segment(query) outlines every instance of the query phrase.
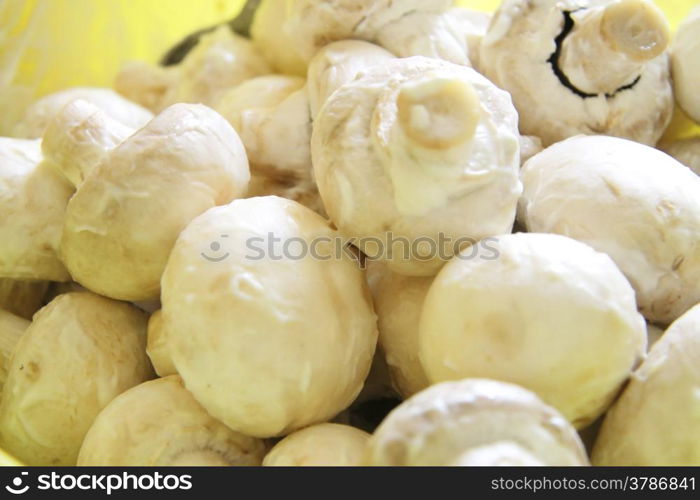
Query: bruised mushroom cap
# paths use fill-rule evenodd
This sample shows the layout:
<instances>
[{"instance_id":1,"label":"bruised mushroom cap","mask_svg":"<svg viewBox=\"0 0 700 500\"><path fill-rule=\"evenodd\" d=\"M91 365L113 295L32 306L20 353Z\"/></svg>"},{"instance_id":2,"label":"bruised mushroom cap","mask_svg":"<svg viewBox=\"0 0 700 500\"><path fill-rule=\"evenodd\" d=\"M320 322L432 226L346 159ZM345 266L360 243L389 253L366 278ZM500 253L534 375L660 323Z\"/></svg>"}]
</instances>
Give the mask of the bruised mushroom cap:
<instances>
[{"instance_id":1,"label":"bruised mushroom cap","mask_svg":"<svg viewBox=\"0 0 700 500\"><path fill-rule=\"evenodd\" d=\"M250 176L244 149L235 131L219 114L202 105L176 104L166 109L147 125L110 152L105 159L91 170L68 204L60 250L63 261L75 280L91 290L116 299L134 301L156 299L159 294L161 276L171 249L178 235L191 220L213 206L224 204L245 194Z\"/></svg>"},{"instance_id":2,"label":"bruised mushroom cap","mask_svg":"<svg viewBox=\"0 0 700 500\"><path fill-rule=\"evenodd\" d=\"M370 435L364 431L345 425L330 423L325 423L312 426L295 432L285 438L273 447L263 460L263 466L281 466L285 467L308 466L358 466L362 465L366 445Z\"/></svg>"},{"instance_id":3,"label":"bruised mushroom cap","mask_svg":"<svg viewBox=\"0 0 700 500\"><path fill-rule=\"evenodd\" d=\"M673 80L676 100L686 113L695 121L700 123L700 84L700 59L698 55L700 48L700 7L696 7L685 21L679 26L672 49L671 55Z\"/></svg>"},{"instance_id":4,"label":"bruised mushroom cap","mask_svg":"<svg viewBox=\"0 0 700 500\"><path fill-rule=\"evenodd\" d=\"M291 75L306 76L306 62L299 53L295 42L285 26L288 14L287 4L289 0L262 0L257 9L251 27L251 37L255 46L264 56L276 72Z\"/></svg>"},{"instance_id":5,"label":"bruised mushroom cap","mask_svg":"<svg viewBox=\"0 0 700 500\"><path fill-rule=\"evenodd\" d=\"M586 453L576 431L557 411L543 403L535 394L518 386L496 381L479 379L468 379L457 382L447 382L433 386L415 395L393 410L369 440L367 456L368 465L391 466L437 466L454 464L464 459L466 453L499 443L511 443L544 465L559 466L588 465Z\"/></svg>"},{"instance_id":6,"label":"bruised mushroom cap","mask_svg":"<svg viewBox=\"0 0 700 500\"><path fill-rule=\"evenodd\" d=\"M165 377L171 375L176 375L177 371L174 366L169 352L165 328L163 328L162 311L158 310L153 313L149 319L147 333L147 353L156 372L160 377Z\"/></svg>"},{"instance_id":7,"label":"bruised mushroom cap","mask_svg":"<svg viewBox=\"0 0 700 500\"><path fill-rule=\"evenodd\" d=\"M45 281L27 280L16 280L0 278L0 308L6 311L26 319L31 319L34 313L44 305L43 301L49 287L49 282Z\"/></svg>"},{"instance_id":8,"label":"bruised mushroom cap","mask_svg":"<svg viewBox=\"0 0 700 500\"><path fill-rule=\"evenodd\" d=\"M681 163L687 166L698 175L700 175L700 136L697 136L672 142L664 147L663 150Z\"/></svg>"},{"instance_id":9,"label":"bruised mushroom cap","mask_svg":"<svg viewBox=\"0 0 700 500\"><path fill-rule=\"evenodd\" d=\"M520 204L519 216L529 231L558 233L582 241L611 256L635 288L638 305L647 320L668 325L700 300L700 178L669 156L653 148L629 141L610 137L590 136L572 138L550 147L527 162L522 171L522 178L525 188Z\"/></svg>"},{"instance_id":10,"label":"bruised mushroom cap","mask_svg":"<svg viewBox=\"0 0 700 500\"><path fill-rule=\"evenodd\" d=\"M31 139L41 137L46 127L54 116L69 103L77 99L81 99L89 102L100 109L112 119L128 127L136 129L144 125L153 118L152 113L139 105L123 97L110 89L102 88L77 87L54 93L42 98L33 104L26 110L23 119L16 125L13 136Z\"/></svg>"},{"instance_id":11,"label":"bruised mushroom cap","mask_svg":"<svg viewBox=\"0 0 700 500\"><path fill-rule=\"evenodd\" d=\"M649 145L655 145L670 122L673 111L673 96L667 55L664 51L670 38L668 25L659 10L649 0L505 0L498 10L486 36L481 42L480 70L498 86L510 92L520 115L520 128L522 133L541 137L545 146L578 134L604 134L628 138Z\"/></svg>"},{"instance_id":12,"label":"bruised mushroom cap","mask_svg":"<svg viewBox=\"0 0 700 500\"><path fill-rule=\"evenodd\" d=\"M434 383L471 377L484 377L515 383L534 391L546 402L556 408L578 428L583 428L603 413L646 351L646 325L636 306L633 289L609 257L579 242L558 235L522 234L500 236L497 243L498 257L460 255L444 267L431 286L422 309L420 321L420 358L429 380Z\"/></svg>"},{"instance_id":13,"label":"bruised mushroom cap","mask_svg":"<svg viewBox=\"0 0 700 500\"><path fill-rule=\"evenodd\" d=\"M260 466L267 447L261 440L245 436L231 430L208 414L186 389L179 376L170 376L143 383L119 395L100 412L85 438L77 462L81 466Z\"/></svg>"},{"instance_id":14,"label":"bruised mushroom cap","mask_svg":"<svg viewBox=\"0 0 700 500\"><path fill-rule=\"evenodd\" d=\"M303 427L328 420L350 405L358 394L369 371L376 344L376 320L362 271L354 260L344 254L334 255L334 244L339 236L322 217L295 202L275 197L235 200L227 206L214 208L197 218L183 231L173 249L163 279L163 316L170 351L175 367L196 399L215 417L233 429L248 435L266 437L282 435ZM299 249L306 245L310 252L303 257Z\"/></svg>"},{"instance_id":15,"label":"bruised mushroom cap","mask_svg":"<svg viewBox=\"0 0 700 500\"><path fill-rule=\"evenodd\" d=\"M432 275L454 254L459 238L479 238L511 232L518 197L522 189L518 176L519 154L517 114L507 93L497 88L473 69L433 59L415 57L390 61L382 66L368 69L364 75L338 89L327 101L315 121L312 139L312 154L315 176L324 204L331 219L342 232L357 239L361 249L371 257L388 260L392 269L403 274ZM417 240L430 242L431 249L424 254L416 251L407 256L405 238L418 249ZM386 247L380 255L368 245L377 239ZM397 248L388 248L390 235Z\"/></svg>"},{"instance_id":16,"label":"bruised mushroom cap","mask_svg":"<svg viewBox=\"0 0 700 500\"><path fill-rule=\"evenodd\" d=\"M7 378L11 357L21 336L26 330L30 326L31 322L4 310L0 308L0 394Z\"/></svg>"},{"instance_id":17,"label":"bruised mushroom cap","mask_svg":"<svg viewBox=\"0 0 700 500\"><path fill-rule=\"evenodd\" d=\"M36 315L32 324L22 336L11 360L0 406L0 446L28 465L74 465L83 439L98 413L117 395L151 377L152 373L145 351L146 333L146 316L134 307L86 292L66 294L58 297Z\"/></svg>"},{"instance_id":18,"label":"bruised mushroom cap","mask_svg":"<svg viewBox=\"0 0 700 500\"><path fill-rule=\"evenodd\" d=\"M66 207L74 189L63 176L42 160L41 140L0 138L0 219L0 277L24 280L68 281L70 276L57 254Z\"/></svg>"},{"instance_id":19,"label":"bruised mushroom cap","mask_svg":"<svg viewBox=\"0 0 700 500\"><path fill-rule=\"evenodd\" d=\"M671 325L664 335L651 350L647 358L634 375L622 395L608 413L593 451L592 460L594 464L604 466L684 466L697 465L700 461L700 413L698 409L698 395L700 391L700 305L697 305Z\"/></svg>"}]
</instances>

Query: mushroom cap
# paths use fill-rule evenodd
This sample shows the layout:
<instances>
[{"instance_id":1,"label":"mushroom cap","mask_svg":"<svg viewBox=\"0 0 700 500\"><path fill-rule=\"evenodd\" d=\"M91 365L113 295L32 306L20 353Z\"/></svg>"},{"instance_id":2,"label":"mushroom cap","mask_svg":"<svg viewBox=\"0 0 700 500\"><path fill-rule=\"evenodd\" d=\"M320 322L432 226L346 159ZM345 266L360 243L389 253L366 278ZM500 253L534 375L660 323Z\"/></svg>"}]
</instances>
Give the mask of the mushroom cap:
<instances>
[{"instance_id":1,"label":"mushroom cap","mask_svg":"<svg viewBox=\"0 0 700 500\"><path fill-rule=\"evenodd\" d=\"M499 443L511 443L544 465L556 466L588 465L586 453L574 428L554 409L546 405L533 393L515 385L485 379L467 379L456 382L446 382L431 387L415 395L393 410L370 439L366 459L370 465L389 466L437 466L454 464L464 458L466 453Z\"/></svg>"},{"instance_id":2,"label":"mushroom cap","mask_svg":"<svg viewBox=\"0 0 700 500\"><path fill-rule=\"evenodd\" d=\"M698 396L700 392L700 374L697 368L700 363L700 304L675 321L653 348L642 365L635 373L621 396L608 413L593 451L592 460L594 464L604 466L684 466L697 465L700 461L700 416Z\"/></svg>"},{"instance_id":3,"label":"mushroom cap","mask_svg":"<svg viewBox=\"0 0 700 500\"><path fill-rule=\"evenodd\" d=\"M687 166L697 174L700 175L700 136L697 136L679 140L666 145L663 150L681 163Z\"/></svg>"},{"instance_id":4,"label":"mushroom cap","mask_svg":"<svg viewBox=\"0 0 700 500\"><path fill-rule=\"evenodd\" d=\"M210 414L235 430L257 437L279 436L303 427L328 420L350 405L358 394L369 371L376 344L376 321L363 273L356 262L346 254L334 255L334 244L339 236L323 218L298 203L276 197L237 200L226 206L213 208L194 220L181 234L171 254L162 282L163 317L172 360L187 387ZM299 258L304 244L315 252Z\"/></svg>"},{"instance_id":5,"label":"mushroom cap","mask_svg":"<svg viewBox=\"0 0 700 500\"><path fill-rule=\"evenodd\" d=\"M0 394L7 379L11 357L21 336L27 329L30 326L31 322L4 310L0 308Z\"/></svg>"},{"instance_id":6,"label":"mushroom cap","mask_svg":"<svg viewBox=\"0 0 700 500\"><path fill-rule=\"evenodd\" d=\"M179 376L171 376L142 383L126 391L111 401L98 415L83 442L78 459L78 466L260 466L266 450L264 443L259 439L248 437L231 430L210 416L186 389Z\"/></svg>"},{"instance_id":7,"label":"mushroom cap","mask_svg":"<svg viewBox=\"0 0 700 500\"><path fill-rule=\"evenodd\" d=\"M288 0L261 0L254 16L250 31L253 43L271 65L276 72L291 75L306 76L306 62L299 53L290 33L285 28L288 12L287 6Z\"/></svg>"},{"instance_id":8,"label":"mushroom cap","mask_svg":"<svg viewBox=\"0 0 700 500\"><path fill-rule=\"evenodd\" d=\"M107 299L88 292L61 295L36 314L33 322L22 336L11 360L0 406L0 446L28 465L74 466L83 439L98 413L115 397L124 391L150 378L152 372L145 350L147 317L135 307Z\"/></svg>"},{"instance_id":9,"label":"mushroom cap","mask_svg":"<svg viewBox=\"0 0 700 500\"><path fill-rule=\"evenodd\" d=\"M639 307L648 320L667 325L700 301L700 178L669 156L653 148L622 139L598 136L580 136L553 145L527 162L521 171L525 189L520 204L519 216L529 231L559 233L589 244L599 251L610 255L635 288Z\"/></svg>"},{"instance_id":10,"label":"mushroom cap","mask_svg":"<svg viewBox=\"0 0 700 500\"><path fill-rule=\"evenodd\" d=\"M74 191L73 186L48 164L42 161L41 140L0 138L0 211L3 215L0 221L0 277L24 280L68 281L70 276L57 254L66 206Z\"/></svg>"},{"instance_id":11,"label":"mushroom cap","mask_svg":"<svg viewBox=\"0 0 700 500\"><path fill-rule=\"evenodd\" d=\"M362 465L365 448L370 437L368 433L350 426L332 423L322 423L294 432L275 445L263 460L263 466L281 466L285 467L308 466L358 466Z\"/></svg>"},{"instance_id":12,"label":"mushroom cap","mask_svg":"<svg viewBox=\"0 0 700 500\"><path fill-rule=\"evenodd\" d=\"M6 311L26 319L31 319L35 312L39 310L44 304L43 301L49 287L49 282L45 281L23 280L17 280L0 278L0 308Z\"/></svg>"},{"instance_id":13,"label":"mushroom cap","mask_svg":"<svg viewBox=\"0 0 700 500\"><path fill-rule=\"evenodd\" d=\"M470 68L422 57L391 60L382 66L370 68L359 78L343 86L329 97L313 124L312 151L315 177L328 214L342 233L359 240L360 248L373 258L388 260L393 270L403 274L432 275L453 255L459 238L469 237L474 240L511 231L518 197L522 189L518 176L519 153L517 115L508 95ZM443 247L426 255L415 252L406 259L404 238L414 245L417 239L430 240L433 249L443 243ZM377 238L386 248L378 256L368 245ZM389 235L398 247L389 255Z\"/></svg>"},{"instance_id":14,"label":"mushroom cap","mask_svg":"<svg viewBox=\"0 0 700 500\"><path fill-rule=\"evenodd\" d=\"M500 237L494 245L499 253L496 259L464 254L446 265L432 284L422 308L419 331L421 361L429 380L434 383L471 377L490 378L518 384L535 392L546 402L556 408L578 428L583 428L603 413L646 351L646 325L636 306L633 289L608 256L572 239L556 235L519 233Z\"/></svg>"},{"instance_id":15,"label":"mushroom cap","mask_svg":"<svg viewBox=\"0 0 700 500\"><path fill-rule=\"evenodd\" d=\"M34 139L42 136L51 119L68 104L78 98L89 102L99 108L111 118L130 128L137 129L144 125L153 118L152 113L141 106L123 97L110 89L106 88L74 87L43 97L30 106L25 112L23 119L16 125L13 135L20 138Z\"/></svg>"},{"instance_id":16,"label":"mushroom cap","mask_svg":"<svg viewBox=\"0 0 700 500\"><path fill-rule=\"evenodd\" d=\"M700 7L695 7L689 16L679 27L671 51L672 71L676 101L694 121L700 123L700 93L698 89L700 85L700 58L697 57L700 50Z\"/></svg>"},{"instance_id":17,"label":"mushroom cap","mask_svg":"<svg viewBox=\"0 0 700 500\"><path fill-rule=\"evenodd\" d=\"M166 331L163 326L162 314L162 310L157 310L149 318L147 333L147 345L146 350L156 373L161 377L165 377L178 374L174 366L168 350L168 344L166 335Z\"/></svg>"},{"instance_id":18,"label":"mushroom cap","mask_svg":"<svg viewBox=\"0 0 700 500\"><path fill-rule=\"evenodd\" d=\"M74 279L92 291L117 299L133 301L157 299L160 288L160 278L173 245L178 235L192 219L213 206L224 204L245 194L250 176L244 148L233 128L217 113L203 105L177 104L166 109L146 126L110 152L102 162L91 170L68 205L60 248L61 256Z\"/></svg>"}]
</instances>

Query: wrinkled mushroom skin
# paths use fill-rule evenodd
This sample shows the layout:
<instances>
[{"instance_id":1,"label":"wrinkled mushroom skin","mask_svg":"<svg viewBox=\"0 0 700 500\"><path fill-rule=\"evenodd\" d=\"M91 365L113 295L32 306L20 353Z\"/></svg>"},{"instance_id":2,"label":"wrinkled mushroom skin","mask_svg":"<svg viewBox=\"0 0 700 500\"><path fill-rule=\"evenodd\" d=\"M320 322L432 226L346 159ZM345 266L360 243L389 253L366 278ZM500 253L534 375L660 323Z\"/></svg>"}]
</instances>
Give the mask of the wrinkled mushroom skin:
<instances>
[{"instance_id":1,"label":"wrinkled mushroom skin","mask_svg":"<svg viewBox=\"0 0 700 500\"><path fill-rule=\"evenodd\" d=\"M546 465L571 466L588 464L584 448L575 430L557 411L543 403L534 393L517 386L497 381L477 379L467 379L457 382L447 382L433 386L413 396L391 412L370 439L366 455L366 464L378 466L431 466L454 465L474 465L467 453L483 453L486 448L493 450L496 445L507 444L512 461L524 459Z\"/></svg>"},{"instance_id":2,"label":"wrinkled mushroom skin","mask_svg":"<svg viewBox=\"0 0 700 500\"><path fill-rule=\"evenodd\" d=\"M564 0L505 0L497 11L487 34L481 44L481 71L497 85L511 93L514 103L520 114L520 129L523 134L539 136L546 145L580 134L603 134L627 138L653 146L660 138L671 120L673 109L673 99L668 55L664 51L670 40L669 28L660 11L649 0Z\"/></svg>"},{"instance_id":3,"label":"wrinkled mushroom skin","mask_svg":"<svg viewBox=\"0 0 700 500\"><path fill-rule=\"evenodd\" d=\"M21 336L27 329L30 326L31 322L4 310L0 308L0 394L6 381L10 365L10 359L18 343Z\"/></svg>"},{"instance_id":4,"label":"wrinkled mushroom skin","mask_svg":"<svg viewBox=\"0 0 700 500\"><path fill-rule=\"evenodd\" d=\"M553 145L527 162L522 170L524 193L520 201L519 217L530 232L548 232L562 234L589 244L597 250L610 255L635 288L639 309L648 320L663 325L671 323L700 300L700 178L671 157L653 148L622 139L599 136L580 136Z\"/></svg>"},{"instance_id":5,"label":"wrinkled mushroom skin","mask_svg":"<svg viewBox=\"0 0 700 500\"><path fill-rule=\"evenodd\" d=\"M210 416L185 388L181 379L175 375L141 384L121 394L102 410L87 434L81 448L77 463L83 466L260 466L266 450L265 444L261 440L245 436L231 430Z\"/></svg>"},{"instance_id":6,"label":"wrinkled mushroom skin","mask_svg":"<svg viewBox=\"0 0 700 500\"><path fill-rule=\"evenodd\" d=\"M213 206L222 205L245 194L250 176L246 155L242 144L233 128L217 113L203 105L177 104L168 108L147 125L107 154L103 161L91 169L68 204L60 247L61 257L74 279L90 290L119 300L140 301L158 299L161 276L171 249L178 235L191 220Z\"/></svg>"},{"instance_id":7,"label":"wrinkled mushroom skin","mask_svg":"<svg viewBox=\"0 0 700 500\"><path fill-rule=\"evenodd\" d=\"M652 349L647 358L634 375L622 395L608 413L593 451L592 460L595 465L606 466L696 466L700 460L700 418L698 394L700 394L700 374L697 369L700 362L700 304L675 321Z\"/></svg>"},{"instance_id":8,"label":"wrinkled mushroom skin","mask_svg":"<svg viewBox=\"0 0 700 500\"><path fill-rule=\"evenodd\" d=\"M329 423L324 423L303 429L291 434L275 445L263 460L263 466L280 466L285 467L308 466L333 466L337 467L362 465L366 445L370 435L364 431L345 425Z\"/></svg>"},{"instance_id":9,"label":"wrinkled mushroom skin","mask_svg":"<svg viewBox=\"0 0 700 500\"><path fill-rule=\"evenodd\" d=\"M98 413L115 397L124 391L152 377L152 371L145 352L147 318L141 311L131 306L86 292L65 294L57 298L36 314L33 323L22 335L11 360L0 406L0 446L26 464L59 466L74 465L83 439Z\"/></svg>"},{"instance_id":10,"label":"wrinkled mushroom skin","mask_svg":"<svg viewBox=\"0 0 700 500\"><path fill-rule=\"evenodd\" d=\"M0 278L0 308L6 311L26 319L31 319L34 313L38 311L44 304L43 301L49 287L49 282L45 281L15 280Z\"/></svg>"},{"instance_id":11,"label":"wrinkled mushroom skin","mask_svg":"<svg viewBox=\"0 0 700 500\"><path fill-rule=\"evenodd\" d=\"M153 313L149 319L147 333L147 353L156 372L161 377L166 377L170 375L176 375L177 371L173 364L168 349L168 344L166 338L166 332L163 326L162 311L158 310Z\"/></svg>"},{"instance_id":12,"label":"wrinkled mushroom skin","mask_svg":"<svg viewBox=\"0 0 700 500\"><path fill-rule=\"evenodd\" d=\"M672 70L676 100L683 110L696 122L700 123L700 84L700 59L698 55L700 48L700 7L696 7L678 29L672 49Z\"/></svg>"},{"instance_id":13,"label":"wrinkled mushroom skin","mask_svg":"<svg viewBox=\"0 0 700 500\"><path fill-rule=\"evenodd\" d=\"M672 142L664 146L663 150L681 163L687 166L698 175L700 175L700 137L692 137Z\"/></svg>"}]
</instances>

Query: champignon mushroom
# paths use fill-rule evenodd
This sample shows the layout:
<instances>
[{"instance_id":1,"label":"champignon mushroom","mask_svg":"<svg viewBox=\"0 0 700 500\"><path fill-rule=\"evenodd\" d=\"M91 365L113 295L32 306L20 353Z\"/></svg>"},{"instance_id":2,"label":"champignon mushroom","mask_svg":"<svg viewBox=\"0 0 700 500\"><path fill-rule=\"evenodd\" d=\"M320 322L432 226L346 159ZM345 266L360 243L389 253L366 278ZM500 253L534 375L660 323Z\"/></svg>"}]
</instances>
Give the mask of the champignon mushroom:
<instances>
[{"instance_id":1,"label":"champignon mushroom","mask_svg":"<svg viewBox=\"0 0 700 500\"><path fill-rule=\"evenodd\" d=\"M162 310L157 310L149 318L147 333L147 352L156 373L161 377L166 377L172 375L176 375L177 371L174 366L168 350L168 344L166 339L165 330L163 327Z\"/></svg>"},{"instance_id":2,"label":"champignon mushroom","mask_svg":"<svg viewBox=\"0 0 700 500\"><path fill-rule=\"evenodd\" d=\"M681 163L687 166L698 175L700 175L700 136L697 136L675 141L667 145L662 149Z\"/></svg>"},{"instance_id":3,"label":"champignon mushroom","mask_svg":"<svg viewBox=\"0 0 700 500\"><path fill-rule=\"evenodd\" d=\"M676 100L683 110L695 121L700 123L700 93L698 89L700 85L700 59L697 54L700 49L700 7L695 7L687 18L679 27L671 50L672 72Z\"/></svg>"},{"instance_id":4,"label":"champignon mushroom","mask_svg":"<svg viewBox=\"0 0 700 500\"><path fill-rule=\"evenodd\" d=\"M162 281L163 320L169 351L175 366L188 388L209 413L233 429L251 436L268 437L283 435L303 427L328 420L350 405L358 394L369 371L376 343L376 320L362 271L355 260L343 253L334 254L340 235L319 215L295 202L274 197L237 200L226 206L211 209L194 220L180 235L171 254Z\"/></svg>"},{"instance_id":5,"label":"champignon mushroom","mask_svg":"<svg viewBox=\"0 0 700 500\"><path fill-rule=\"evenodd\" d=\"M557 235L521 234L500 236L494 245L498 252L498 258L466 252L447 264L433 282L423 304L419 328L420 358L430 383L473 377L490 378L518 384L535 392L546 402L556 408L578 428L583 428L604 412L646 351L646 325L637 308L633 289L609 257L577 241Z\"/></svg>"},{"instance_id":6,"label":"champignon mushroom","mask_svg":"<svg viewBox=\"0 0 700 500\"><path fill-rule=\"evenodd\" d=\"M280 466L285 467L308 466L358 466L362 465L366 445L370 435L364 431L345 425L330 423L316 425L294 432L275 445L263 460L263 466Z\"/></svg>"},{"instance_id":7,"label":"champignon mushroom","mask_svg":"<svg viewBox=\"0 0 700 500\"><path fill-rule=\"evenodd\" d=\"M648 320L667 326L700 300L700 178L669 156L653 148L622 139L598 136L572 138L552 146L528 161L521 171L525 188L518 215L529 231L558 233L582 241L611 256L635 288L639 307Z\"/></svg>"},{"instance_id":8,"label":"champignon mushroom","mask_svg":"<svg viewBox=\"0 0 700 500\"><path fill-rule=\"evenodd\" d=\"M74 465L83 439L98 413L115 397L124 391L150 378L152 373L145 351L146 333L146 315L132 306L86 292L61 295L36 314L33 323L22 335L11 360L0 406L0 446L28 465Z\"/></svg>"},{"instance_id":9,"label":"champignon mushroom","mask_svg":"<svg viewBox=\"0 0 700 500\"><path fill-rule=\"evenodd\" d=\"M30 326L31 322L4 310L0 308L0 394L7 379L11 357L18 343L21 336L27 329Z\"/></svg>"},{"instance_id":10,"label":"champignon mushroom","mask_svg":"<svg viewBox=\"0 0 700 500\"><path fill-rule=\"evenodd\" d=\"M666 48L670 40L669 26L662 14L649 0L505 0L498 9L487 34L481 43L480 70L498 86L510 92L520 115L520 126L523 133L540 137L546 145L580 134L604 134L628 138L649 145L655 145L670 122L673 111L673 96Z\"/></svg>"},{"instance_id":11,"label":"champignon mushroom","mask_svg":"<svg viewBox=\"0 0 700 500\"><path fill-rule=\"evenodd\" d=\"M671 325L664 335L651 350L647 358L634 375L620 398L608 413L593 451L592 460L594 464L604 466L687 466L700 464L700 413L698 409L698 395L700 391L700 373L697 368L700 364L700 303Z\"/></svg>"},{"instance_id":12,"label":"champignon mushroom","mask_svg":"<svg viewBox=\"0 0 700 500\"><path fill-rule=\"evenodd\" d=\"M588 464L584 448L575 430L557 411L543 403L535 394L518 386L490 380L467 379L457 382L447 382L433 386L413 396L391 412L369 441L367 459L368 465L391 466L435 466L459 464L475 465L475 455L480 454L486 465L506 465L493 455L508 456L509 465L520 465L526 456L529 461L545 465L571 466Z\"/></svg>"},{"instance_id":13,"label":"champignon mushroom","mask_svg":"<svg viewBox=\"0 0 700 500\"><path fill-rule=\"evenodd\" d=\"M98 415L83 442L77 462L81 466L260 466L266 450L265 444L259 439L248 437L231 430L210 416L186 389L179 376L170 376L143 383L126 391L111 401Z\"/></svg>"},{"instance_id":14,"label":"champignon mushroom","mask_svg":"<svg viewBox=\"0 0 700 500\"><path fill-rule=\"evenodd\" d=\"M370 68L359 78L343 86L330 96L315 120L312 141L312 156L316 181L327 212L341 232L356 239L361 250L374 259L386 260L395 272L413 275L434 275L465 241L510 232L514 221L515 209L522 187L518 178L519 156L517 115L508 95L470 68L428 58L416 57L390 61L382 66ZM374 249L377 240L381 241L382 251Z\"/></svg>"},{"instance_id":15,"label":"champignon mushroom","mask_svg":"<svg viewBox=\"0 0 700 500\"><path fill-rule=\"evenodd\" d=\"M158 299L161 276L171 249L178 235L192 219L212 206L221 205L245 194L250 175L243 145L232 127L217 113L202 105L176 104L166 109L147 125L108 153L101 162L88 171L68 204L60 247L61 257L74 279L90 290L112 298L131 301Z\"/></svg>"},{"instance_id":16,"label":"champignon mushroom","mask_svg":"<svg viewBox=\"0 0 700 500\"><path fill-rule=\"evenodd\" d=\"M43 301L49 287L49 282L45 281L17 280L0 278L0 308L6 311L26 319L31 319L34 313L40 309L43 305Z\"/></svg>"}]
</instances>

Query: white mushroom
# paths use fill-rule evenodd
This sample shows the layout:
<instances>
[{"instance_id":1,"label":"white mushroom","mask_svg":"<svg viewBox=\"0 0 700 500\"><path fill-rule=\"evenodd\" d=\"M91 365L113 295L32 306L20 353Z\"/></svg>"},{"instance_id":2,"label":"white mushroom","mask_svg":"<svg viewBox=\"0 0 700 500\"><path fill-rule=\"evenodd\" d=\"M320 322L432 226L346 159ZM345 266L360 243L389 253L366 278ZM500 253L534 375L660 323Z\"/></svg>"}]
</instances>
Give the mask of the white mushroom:
<instances>
[{"instance_id":1,"label":"white mushroom","mask_svg":"<svg viewBox=\"0 0 700 500\"><path fill-rule=\"evenodd\" d=\"M113 467L138 466L260 466L267 447L261 440L245 436L229 429L209 415L185 388L181 379L175 375L164 378L149 381L132 388L113 399L98 415L83 442L77 462L79 466L109 466Z\"/></svg>"},{"instance_id":2,"label":"white mushroom","mask_svg":"<svg viewBox=\"0 0 700 500\"><path fill-rule=\"evenodd\" d=\"M343 86L330 96L314 123L312 149L315 177L328 214L341 232L353 238L368 256L389 261L392 270L403 274L432 275L470 238L475 239L510 232L521 187L518 176L519 154L517 115L508 95L497 88L473 69L433 59L415 57L390 61L382 66L368 69L361 77ZM373 247L378 239L384 248L378 253ZM425 250L420 243L429 243Z\"/></svg>"},{"instance_id":3,"label":"white mushroom","mask_svg":"<svg viewBox=\"0 0 700 500\"><path fill-rule=\"evenodd\" d=\"M527 162L522 171L522 178L525 188L520 204L520 217L529 231L558 233L580 240L611 256L635 288L639 307L648 320L664 324L672 322L700 300L700 178L669 156L653 148L629 141L610 137L593 136L572 138L550 147Z\"/></svg>"},{"instance_id":4,"label":"white mushroom","mask_svg":"<svg viewBox=\"0 0 700 500\"><path fill-rule=\"evenodd\" d=\"M157 310L149 318L147 333L147 345L146 350L156 373L161 377L166 377L170 375L176 375L177 371L173 364L168 348L166 336L166 331L163 326L162 314L162 310Z\"/></svg>"},{"instance_id":5,"label":"white mushroom","mask_svg":"<svg viewBox=\"0 0 700 500\"><path fill-rule=\"evenodd\" d=\"M584 428L604 412L646 351L646 325L636 306L633 289L609 257L571 239L556 235L522 234L501 236L494 245L498 252L497 258L465 252L446 265L430 287L421 312L419 334L421 362L431 383L473 377L483 377L515 383L534 391L546 402L556 408L578 428Z\"/></svg>"},{"instance_id":6,"label":"white mushroom","mask_svg":"<svg viewBox=\"0 0 700 500\"><path fill-rule=\"evenodd\" d=\"M214 208L197 218L182 232L172 252L162 280L163 319L172 360L187 387L210 414L235 430L251 436L268 437L282 435L312 424L327 421L350 405L358 394L369 371L376 344L376 320L362 271L349 255L335 253L337 234L322 217L297 203L276 197L235 200L227 206Z\"/></svg>"},{"instance_id":7,"label":"white mushroom","mask_svg":"<svg viewBox=\"0 0 700 500\"><path fill-rule=\"evenodd\" d=\"M22 335L27 329L30 326L31 322L4 310L0 308L0 394L7 379L10 366L10 359Z\"/></svg>"},{"instance_id":8,"label":"white mushroom","mask_svg":"<svg viewBox=\"0 0 700 500\"><path fill-rule=\"evenodd\" d=\"M592 460L594 464L604 466L690 466L700 464L700 371L700 303L675 322L653 348L619 399L608 413L593 451Z\"/></svg>"},{"instance_id":9,"label":"white mushroom","mask_svg":"<svg viewBox=\"0 0 700 500\"><path fill-rule=\"evenodd\" d=\"M291 75L306 76L307 63L297 50L296 44L286 27L288 12L287 5L289 0L262 0L257 9L251 27L251 37L255 47L261 52L276 72Z\"/></svg>"},{"instance_id":10,"label":"white mushroom","mask_svg":"<svg viewBox=\"0 0 700 500\"><path fill-rule=\"evenodd\" d=\"M66 294L58 297L36 315L32 324L22 335L11 360L0 406L0 446L28 465L74 465L83 439L98 413L115 397L127 389L149 379L153 375L145 352L146 332L146 316L136 308L86 292Z\"/></svg>"},{"instance_id":11,"label":"white mushroom","mask_svg":"<svg viewBox=\"0 0 700 500\"><path fill-rule=\"evenodd\" d=\"M670 32L663 14L648 0L505 0L497 12L486 36L481 43L480 70L497 85L510 92L520 115L520 125L522 133L538 136L547 145L578 134L605 134L628 138L650 145L656 144L670 122L673 110L673 99L668 59L665 50L670 40Z\"/></svg>"},{"instance_id":12,"label":"white mushroom","mask_svg":"<svg viewBox=\"0 0 700 500\"><path fill-rule=\"evenodd\" d=\"M285 467L308 466L358 466L362 465L365 448L370 435L363 431L346 425L327 423L316 425L294 432L275 445L263 460L263 466L281 466Z\"/></svg>"},{"instance_id":13,"label":"white mushroom","mask_svg":"<svg viewBox=\"0 0 700 500\"><path fill-rule=\"evenodd\" d=\"M43 301L49 287L49 282L45 281L17 280L0 278L0 308L6 311L27 319L31 319L34 313L40 309L44 303Z\"/></svg>"},{"instance_id":14,"label":"white mushroom","mask_svg":"<svg viewBox=\"0 0 700 500\"><path fill-rule=\"evenodd\" d=\"M700 136L697 136L679 140L663 146L663 150L681 163L687 166L698 175L700 175Z\"/></svg>"},{"instance_id":15,"label":"white mushroom","mask_svg":"<svg viewBox=\"0 0 700 500\"><path fill-rule=\"evenodd\" d=\"M693 120L700 123L700 84L700 59L697 54L700 49L700 7L696 7L691 12L689 16L679 27L671 50L672 71L675 95L677 101L681 107Z\"/></svg>"},{"instance_id":16,"label":"white mushroom","mask_svg":"<svg viewBox=\"0 0 700 500\"><path fill-rule=\"evenodd\" d=\"M586 453L576 431L557 411L543 403L536 395L518 386L490 380L468 379L457 382L447 382L433 386L414 396L392 411L370 439L367 456L368 465L391 466L413 466L474 465L475 454L483 455L481 460L492 462L483 465L506 465L493 455L509 455L510 465L520 465L526 456L529 461L551 466L588 465Z\"/></svg>"}]
</instances>

